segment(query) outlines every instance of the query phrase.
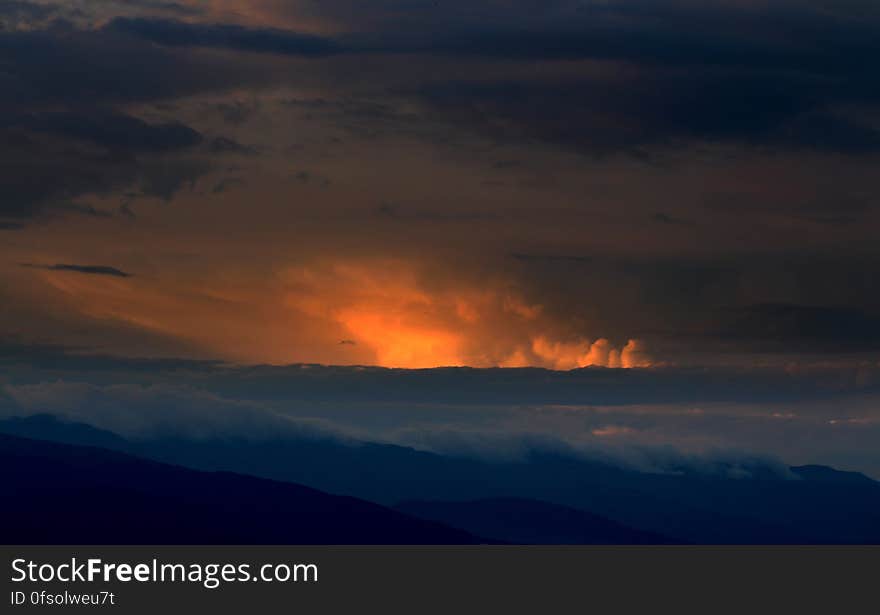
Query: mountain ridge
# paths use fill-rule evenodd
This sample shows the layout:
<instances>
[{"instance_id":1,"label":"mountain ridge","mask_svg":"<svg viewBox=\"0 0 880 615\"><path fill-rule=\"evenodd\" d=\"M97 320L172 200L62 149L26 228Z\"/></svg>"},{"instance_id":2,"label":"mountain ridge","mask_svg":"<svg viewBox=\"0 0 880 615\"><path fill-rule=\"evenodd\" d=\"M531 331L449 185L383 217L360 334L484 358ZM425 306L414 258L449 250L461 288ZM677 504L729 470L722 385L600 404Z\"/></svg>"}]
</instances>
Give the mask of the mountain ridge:
<instances>
[{"instance_id":1,"label":"mountain ridge","mask_svg":"<svg viewBox=\"0 0 880 615\"><path fill-rule=\"evenodd\" d=\"M423 520L354 497L330 495L309 487L227 472L203 472L90 446L79 446L0 434L0 480L8 500L0 510L0 542L7 544L478 544L488 542L467 533L435 522Z\"/></svg>"},{"instance_id":2,"label":"mountain ridge","mask_svg":"<svg viewBox=\"0 0 880 615\"><path fill-rule=\"evenodd\" d=\"M463 501L508 497L536 500L588 512L640 531L654 533L680 542L700 544L856 544L880 542L880 484L866 477L815 466L793 467L789 478L721 478L710 475L649 474L551 452L533 452L518 461L503 462L450 457L388 444L343 442L310 438L251 441L243 439L199 440L168 438L134 441L91 427L42 416L0 422L0 431L103 445L132 454L203 471L225 470L313 487L325 492L350 495L391 508L403 501Z\"/></svg>"}]
</instances>

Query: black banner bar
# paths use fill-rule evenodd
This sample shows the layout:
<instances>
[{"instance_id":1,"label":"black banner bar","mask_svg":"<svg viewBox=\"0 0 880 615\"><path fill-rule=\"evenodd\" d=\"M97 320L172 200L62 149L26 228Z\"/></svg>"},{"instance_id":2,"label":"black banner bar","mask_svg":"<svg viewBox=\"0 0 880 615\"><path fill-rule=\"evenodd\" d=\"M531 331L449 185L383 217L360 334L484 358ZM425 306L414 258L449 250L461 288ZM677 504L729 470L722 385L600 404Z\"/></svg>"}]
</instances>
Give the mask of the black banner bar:
<instances>
[{"instance_id":1,"label":"black banner bar","mask_svg":"<svg viewBox=\"0 0 880 615\"><path fill-rule=\"evenodd\" d=\"M44 612L71 609L119 613L306 613L538 612L642 612L673 608L673 612L795 612L799 609L827 608L831 612L851 612L855 605L873 609L880 547L313 547L83 547L0 547L3 565L2 613Z\"/></svg>"}]
</instances>

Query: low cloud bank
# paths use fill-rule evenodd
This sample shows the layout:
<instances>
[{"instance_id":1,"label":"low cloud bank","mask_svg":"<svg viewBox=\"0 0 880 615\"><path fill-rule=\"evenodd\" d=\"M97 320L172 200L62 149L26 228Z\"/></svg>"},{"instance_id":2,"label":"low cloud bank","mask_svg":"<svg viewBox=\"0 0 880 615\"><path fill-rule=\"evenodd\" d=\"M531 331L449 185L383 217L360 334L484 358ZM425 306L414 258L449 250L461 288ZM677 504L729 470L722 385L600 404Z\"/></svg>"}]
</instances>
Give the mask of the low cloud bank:
<instances>
[{"instance_id":1,"label":"low cloud bank","mask_svg":"<svg viewBox=\"0 0 880 615\"><path fill-rule=\"evenodd\" d=\"M85 423L129 438L140 439L163 438L187 438L201 440L216 438L268 439L282 437L342 437L317 420L298 419L278 413L255 402L225 399L211 393L184 386L122 384L101 386L80 382L55 381L31 385L6 386L7 404L0 404L0 411L8 416L17 415L51 414L70 421Z\"/></svg>"},{"instance_id":2,"label":"low cloud bank","mask_svg":"<svg viewBox=\"0 0 880 615\"><path fill-rule=\"evenodd\" d=\"M586 459L646 472L681 473L738 478L768 476L792 478L788 464L823 463L880 475L880 460L871 445L880 434L880 417L871 411L871 398L852 403L848 414L816 404L798 409L737 404L710 404L704 407L677 405L605 406L418 404L406 402L332 403L292 399L255 400L229 397L194 386L175 384L100 384L59 380L28 384L5 385L0 398L0 414L7 417L49 414L71 421L85 423L134 440L176 439L202 441L243 439L253 441L328 439L351 444L368 441L396 444L447 455L513 463L522 462L534 455L553 455Z\"/></svg>"}]
</instances>

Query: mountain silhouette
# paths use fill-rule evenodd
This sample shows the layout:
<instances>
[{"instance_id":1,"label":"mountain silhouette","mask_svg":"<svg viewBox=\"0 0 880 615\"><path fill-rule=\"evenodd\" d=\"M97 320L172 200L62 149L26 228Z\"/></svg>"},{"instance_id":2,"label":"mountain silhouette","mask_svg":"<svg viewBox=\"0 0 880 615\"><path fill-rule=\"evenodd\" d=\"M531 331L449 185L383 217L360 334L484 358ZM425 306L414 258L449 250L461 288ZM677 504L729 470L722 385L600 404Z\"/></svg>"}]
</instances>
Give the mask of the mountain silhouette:
<instances>
[{"instance_id":1,"label":"mountain silhouette","mask_svg":"<svg viewBox=\"0 0 880 615\"><path fill-rule=\"evenodd\" d=\"M654 533L636 530L600 516L568 507L540 501L517 498L495 498L464 502L414 501L399 504L396 509L407 514L439 522L487 537L510 543L525 544L641 545L654 544L675 544L680 542Z\"/></svg>"},{"instance_id":2,"label":"mountain silhouette","mask_svg":"<svg viewBox=\"0 0 880 615\"><path fill-rule=\"evenodd\" d=\"M466 532L412 517L363 500L328 494L302 486L224 472L207 473L178 467L97 448L47 442L0 434L0 481L4 494L4 503L0 510L0 543L7 544L470 544L484 542Z\"/></svg>"},{"instance_id":3,"label":"mountain silhouette","mask_svg":"<svg viewBox=\"0 0 880 615\"><path fill-rule=\"evenodd\" d=\"M703 544L880 544L880 483L861 474L820 466L799 466L788 469L785 475L768 471L757 472L744 479L683 470L675 473L649 473L560 453L534 451L515 461L492 461L446 456L389 444L305 438L251 441L243 438L210 439L156 438L133 441L89 426L65 422L50 416L36 416L0 421L0 432L77 444L98 445L137 456L204 471L228 471L305 485L325 492L348 495L391 507L405 501L468 501L514 498L540 501L587 512L632 529L661 536L677 542Z\"/></svg>"}]
</instances>

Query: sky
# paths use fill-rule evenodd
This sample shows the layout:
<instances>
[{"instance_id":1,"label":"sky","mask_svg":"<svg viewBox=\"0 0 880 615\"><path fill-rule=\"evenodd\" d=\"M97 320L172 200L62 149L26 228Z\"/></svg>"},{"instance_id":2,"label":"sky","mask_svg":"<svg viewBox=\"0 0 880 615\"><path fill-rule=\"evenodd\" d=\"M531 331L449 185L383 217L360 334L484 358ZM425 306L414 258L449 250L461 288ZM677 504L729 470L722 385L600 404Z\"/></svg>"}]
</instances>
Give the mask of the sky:
<instances>
[{"instance_id":1,"label":"sky","mask_svg":"<svg viewBox=\"0 0 880 615\"><path fill-rule=\"evenodd\" d=\"M353 0L0 0L0 346L24 363L55 353L267 365L310 364L424 368L447 366L570 369L585 367L644 370L682 386L681 370L825 375L847 385L836 392L861 401L823 410L823 420L878 421L870 395L880 361L880 294L877 290L880 126L880 7L864 0L487 0L483 1Z\"/></svg>"}]
</instances>

